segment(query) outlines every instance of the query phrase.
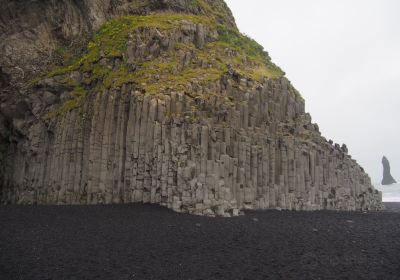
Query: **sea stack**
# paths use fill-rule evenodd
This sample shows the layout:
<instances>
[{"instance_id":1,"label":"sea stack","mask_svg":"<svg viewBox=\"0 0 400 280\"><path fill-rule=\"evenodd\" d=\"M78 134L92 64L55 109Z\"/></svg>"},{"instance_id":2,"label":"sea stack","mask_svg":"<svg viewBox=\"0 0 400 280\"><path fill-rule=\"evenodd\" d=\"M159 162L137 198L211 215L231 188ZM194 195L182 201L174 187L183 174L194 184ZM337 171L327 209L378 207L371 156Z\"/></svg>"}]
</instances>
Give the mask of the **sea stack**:
<instances>
[{"instance_id":1,"label":"sea stack","mask_svg":"<svg viewBox=\"0 0 400 280\"><path fill-rule=\"evenodd\" d=\"M264 49L258 43L239 32L231 12L223 0L75 1L1 1L0 68L1 85L0 98L0 202L14 204L102 204L138 202L159 204L179 212L212 216L236 216L241 209L262 209L275 208L295 210L379 210L382 206L381 193L372 186L370 178L348 152L346 147L328 142L305 109L305 101Z\"/></svg>"},{"instance_id":2,"label":"sea stack","mask_svg":"<svg viewBox=\"0 0 400 280\"><path fill-rule=\"evenodd\" d=\"M383 156L382 160L383 170L383 174L382 185L388 185L395 184L396 182L396 181L392 176L390 172L390 164L388 159L384 156Z\"/></svg>"}]
</instances>

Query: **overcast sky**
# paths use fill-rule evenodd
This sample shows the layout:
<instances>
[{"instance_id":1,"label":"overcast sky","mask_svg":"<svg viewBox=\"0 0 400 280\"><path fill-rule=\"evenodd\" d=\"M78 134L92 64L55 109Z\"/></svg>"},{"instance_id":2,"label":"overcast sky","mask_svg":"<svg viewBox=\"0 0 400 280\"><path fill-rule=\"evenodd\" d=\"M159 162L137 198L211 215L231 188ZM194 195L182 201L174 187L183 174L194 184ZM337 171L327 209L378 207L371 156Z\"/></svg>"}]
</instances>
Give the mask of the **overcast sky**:
<instances>
[{"instance_id":1,"label":"overcast sky","mask_svg":"<svg viewBox=\"0 0 400 280\"><path fill-rule=\"evenodd\" d=\"M283 69L288 77L306 100L306 110L311 113L314 122L318 123L323 136L341 144L346 142L350 153L369 173L373 182L380 182L382 176L381 157L386 154L391 164L392 174L399 182L400 175L400 1L396 0L262 0L226 0L234 15L239 29L262 44L269 53L273 61Z\"/></svg>"}]
</instances>

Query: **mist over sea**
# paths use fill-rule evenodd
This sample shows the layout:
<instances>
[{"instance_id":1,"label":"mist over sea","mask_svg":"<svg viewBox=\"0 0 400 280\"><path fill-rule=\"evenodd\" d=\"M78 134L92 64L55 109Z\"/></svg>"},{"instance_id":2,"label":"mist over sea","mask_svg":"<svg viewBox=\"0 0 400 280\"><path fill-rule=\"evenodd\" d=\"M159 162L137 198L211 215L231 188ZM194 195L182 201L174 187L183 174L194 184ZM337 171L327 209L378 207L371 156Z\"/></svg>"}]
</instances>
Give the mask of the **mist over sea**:
<instances>
[{"instance_id":1,"label":"mist over sea","mask_svg":"<svg viewBox=\"0 0 400 280\"><path fill-rule=\"evenodd\" d=\"M389 185L374 184L375 188L381 191L382 191L383 197L383 202L400 202L400 183L395 184Z\"/></svg>"}]
</instances>

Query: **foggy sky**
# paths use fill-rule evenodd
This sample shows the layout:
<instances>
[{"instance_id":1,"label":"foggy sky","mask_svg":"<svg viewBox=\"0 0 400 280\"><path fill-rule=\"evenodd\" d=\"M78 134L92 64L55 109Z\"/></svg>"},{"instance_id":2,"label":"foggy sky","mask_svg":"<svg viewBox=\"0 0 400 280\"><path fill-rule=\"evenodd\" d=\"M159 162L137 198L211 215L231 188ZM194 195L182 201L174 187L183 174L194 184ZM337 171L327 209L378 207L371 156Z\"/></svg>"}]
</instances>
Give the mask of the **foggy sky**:
<instances>
[{"instance_id":1,"label":"foggy sky","mask_svg":"<svg viewBox=\"0 0 400 280\"><path fill-rule=\"evenodd\" d=\"M306 102L306 110L313 116L313 122L318 123L323 136L339 144L346 143L350 153L370 175L373 183L382 181L381 157L386 154L390 162L393 178L400 181L400 15L400 0L302 0L226 0L234 15L238 26L241 31L258 41L269 53L273 61L285 71L288 78L304 97Z\"/></svg>"}]
</instances>

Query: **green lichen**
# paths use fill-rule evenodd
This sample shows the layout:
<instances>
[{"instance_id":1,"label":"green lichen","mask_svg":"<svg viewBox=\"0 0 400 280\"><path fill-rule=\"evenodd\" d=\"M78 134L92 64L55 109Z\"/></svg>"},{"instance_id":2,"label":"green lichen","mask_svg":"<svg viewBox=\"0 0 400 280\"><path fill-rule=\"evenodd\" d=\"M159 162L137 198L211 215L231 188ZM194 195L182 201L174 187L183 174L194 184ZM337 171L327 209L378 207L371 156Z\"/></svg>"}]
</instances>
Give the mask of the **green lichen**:
<instances>
[{"instance_id":1,"label":"green lichen","mask_svg":"<svg viewBox=\"0 0 400 280\"><path fill-rule=\"evenodd\" d=\"M292 85L290 81L289 82L288 89L290 94L296 98L301 100L305 100L304 99L298 90Z\"/></svg>"},{"instance_id":2,"label":"green lichen","mask_svg":"<svg viewBox=\"0 0 400 280\"><path fill-rule=\"evenodd\" d=\"M219 23L223 23L228 24L230 21L231 16L229 13L229 9L223 1L210 1L210 3L204 0L192 0L190 5L198 7L202 12L210 17L211 17Z\"/></svg>"},{"instance_id":3,"label":"green lichen","mask_svg":"<svg viewBox=\"0 0 400 280\"><path fill-rule=\"evenodd\" d=\"M146 8L149 4L149 0L136 0L134 1L128 1L130 2L129 4L129 8L132 10L139 11L141 9Z\"/></svg>"},{"instance_id":4,"label":"green lichen","mask_svg":"<svg viewBox=\"0 0 400 280\"><path fill-rule=\"evenodd\" d=\"M207 44L203 50L197 49L193 44L177 44L174 50L166 56L147 61L141 65L139 70L133 74L133 78L147 93L154 94L168 90L183 91L187 91L188 87L191 83L202 84L206 84L210 82L218 80L227 70L226 65L216 61L211 51L213 49ZM180 56L190 52L192 57L189 65L182 65Z\"/></svg>"},{"instance_id":5,"label":"green lichen","mask_svg":"<svg viewBox=\"0 0 400 280\"><path fill-rule=\"evenodd\" d=\"M215 12L210 16L199 16L184 14L161 13L144 16L128 16L111 20L104 24L88 44L86 52L82 55L68 60L64 66L56 68L47 73L46 77L66 76L62 83L72 86L71 98L47 116L54 117L62 116L81 105L87 93L83 88L89 88L93 85L97 85L96 90L118 88L125 84L132 83L143 89L145 93L162 95L165 91L171 91L190 92L192 84L205 85L218 80L232 67L235 71L248 78L259 80L264 77L276 79L284 75L283 71L273 63L261 45L227 25L222 25L217 23L218 10L203 0L196 0L194 4L198 5L203 11L210 9ZM126 60L125 55L129 38L132 34L141 34L136 32L140 28L151 28L167 32L181 27L183 21L188 21L206 26L217 31L219 36L217 41L206 44L202 49L197 48L192 44L177 44L174 50L134 65L129 64ZM69 80L67 74L77 71L85 74L81 84ZM191 58L189 65L182 65L183 56L189 53ZM106 61L118 62L117 65L111 66ZM59 54L67 53L66 49L60 49ZM222 7L220 11L226 11Z\"/></svg>"},{"instance_id":6,"label":"green lichen","mask_svg":"<svg viewBox=\"0 0 400 280\"><path fill-rule=\"evenodd\" d=\"M48 73L46 77L51 77L65 74L78 69L82 67L83 71L89 71L93 69L94 64L104 57L109 58L122 57L124 52L126 49L126 43L128 40L128 35L132 33L139 28L156 28L160 30L167 30L179 27L182 20L188 20L194 23L199 23L210 26L215 25L212 19L202 16L179 14L162 13L146 16L127 16L111 20L105 23L96 34L91 42L88 43L87 52L82 56L76 58L68 63L64 67L59 67Z\"/></svg>"},{"instance_id":7,"label":"green lichen","mask_svg":"<svg viewBox=\"0 0 400 280\"><path fill-rule=\"evenodd\" d=\"M203 49L198 49L192 44L178 44L173 52L169 53L167 57L159 57L147 62L143 63L140 70L134 73L131 77L135 81L149 93L153 94L170 89L178 91L184 91L189 88L190 90L190 84L198 84L205 85L211 82L219 80L228 70L228 64L237 72L244 76L255 80L259 80L263 77L274 79L282 77L284 73L269 60L262 48L257 51L250 51L250 45L255 43L243 35L234 33L239 37L232 41L228 41L224 38L214 42L206 44ZM190 65L184 66L178 64L179 58L179 51L191 54L191 61Z\"/></svg>"},{"instance_id":8,"label":"green lichen","mask_svg":"<svg viewBox=\"0 0 400 280\"><path fill-rule=\"evenodd\" d=\"M67 64L71 63L74 58L73 54L69 48L64 46L60 46L54 50L54 54L60 57L63 61L67 62Z\"/></svg>"},{"instance_id":9,"label":"green lichen","mask_svg":"<svg viewBox=\"0 0 400 280\"><path fill-rule=\"evenodd\" d=\"M253 65L253 67L245 69L243 69L247 71L242 75L246 76L246 72L252 78L257 80L264 76L270 78L276 79L284 76L284 72L277 66L272 62L268 54L261 45L251 38L233 29L228 28L223 25L218 26L219 41L216 43L222 47L226 47L238 51L239 55L237 57L243 61L245 59L249 60ZM236 68L239 72L243 72L240 66L236 63ZM242 61L235 61L240 63Z\"/></svg>"},{"instance_id":10,"label":"green lichen","mask_svg":"<svg viewBox=\"0 0 400 280\"><path fill-rule=\"evenodd\" d=\"M83 103L84 99L87 95L87 91L84 89L79 85L77 85L70 94L70 99L66 101L58 108L47 115L47 118L50 119L60 116L63 116L70 111L76 108L79 108Z\"/></svg>"},{"instance_id":11,"label":"green lichen","mask_svg":"<svg viewBox=\"0 0 400 280\"><path fill-rule=\"evenodd\" d=\"M260 45L254 40L247 36L242 34L236 30L228 28L223 25L218 25L219 42L220 44L228 47L236 49L239 51L243 51L247 55L252 58L267 63L270 59L268 55L264 50L262 46Z\"/></svg>"}]
</instances>

